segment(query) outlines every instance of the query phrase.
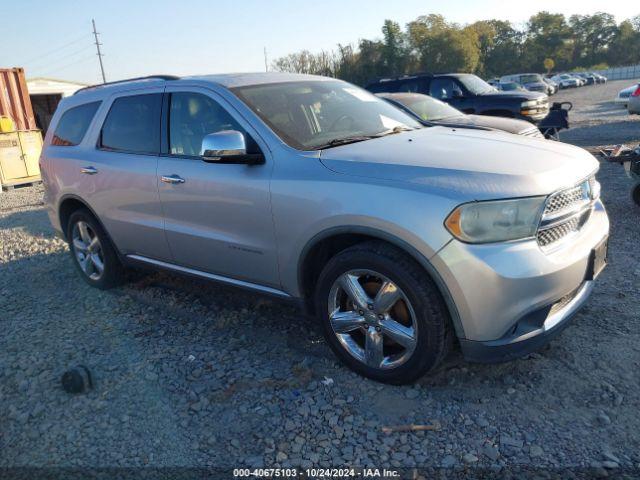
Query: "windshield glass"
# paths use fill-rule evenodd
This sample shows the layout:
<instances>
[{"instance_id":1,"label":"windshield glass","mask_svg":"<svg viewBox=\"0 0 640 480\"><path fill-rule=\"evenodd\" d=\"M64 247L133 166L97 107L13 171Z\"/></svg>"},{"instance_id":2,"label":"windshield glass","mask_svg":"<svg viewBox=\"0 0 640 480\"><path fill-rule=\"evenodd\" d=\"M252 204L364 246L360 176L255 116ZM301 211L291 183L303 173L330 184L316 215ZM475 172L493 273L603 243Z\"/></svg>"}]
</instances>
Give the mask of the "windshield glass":
<instances>
[{"instance_id":1,"label":"windshield glass","mask_svg":"<svg viewBox=\"0 0 640 480\"><path fill-rule=\"evenodd\" d=\"M521 83L533 83L542 82L542 77L538 74L525 74L527 75L520 75Z\"/></svg>"},{"instance_id":2,"label":"windshield glass","mask_svg":"<svg viewBox=\"0 0 640 480\"><path fill-rule=\"evenodd\" d=\"M393 98L393 100L403 105L414 113L423 120L428 121L432 121L464 115L460 111L444 102L425 95L414 95L407 97Z\"/></svg>"},{"instance_id":3,"label":"windshield glass","mask_svg":"<svg viewBox=\"0 0 640 480\"><path fill-rule=\"evenodd\" d=\"M497 90L489 84L480 78L474 75L461 75L459 78L460 82L473 94L479 95L487 93L496 92Z\"/></svg>"},{"instance_id":4,"label":"windshield glass","mask_svg":"<svg viewBox=\"0 0 640 480\"><path fill-rule=\"evenodd\" d=\"M519 83L512 82L508 82L510 83L504 83L500 84L500 86L503 91L508 91L519 90L522 88Z\"/></svg>"},{"instance_id":5,"label":"windshield glass","mask_svg":"<svg viewBox=\"0 0 640 480\"><path fill-rule=\"evenodd\" d=\"M331 147L350 140L359 141L375 136L393 133L406 129L421 128L420 124L405 113L366 91L342 81L302 81L265 84L237 87L231 90L245 103L286 143L292 147L301 150L310 150Z\"/></svg>"}]
</instances>

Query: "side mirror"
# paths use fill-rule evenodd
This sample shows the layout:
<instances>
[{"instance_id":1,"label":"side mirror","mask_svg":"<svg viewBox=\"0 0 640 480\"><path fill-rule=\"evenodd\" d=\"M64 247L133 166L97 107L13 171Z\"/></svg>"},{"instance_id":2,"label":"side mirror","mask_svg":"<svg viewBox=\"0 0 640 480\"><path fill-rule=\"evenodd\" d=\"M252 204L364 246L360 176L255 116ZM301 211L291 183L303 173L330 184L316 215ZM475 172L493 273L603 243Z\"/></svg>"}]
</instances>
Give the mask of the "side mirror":
<instances>
[{"instance_id":1,"label":"side mirror","mask_svg":"<svg viewBox=\"0 0 640 480\"><path fill-rule=\"evenodd\" d=\"M200 154L204 161L210 162L232 164L259 164L264 163L264 158L262 154L247 154L245 135L239 131L231 130L225 130L206 135L202 141Z\"/></svg>"}]
</instances>

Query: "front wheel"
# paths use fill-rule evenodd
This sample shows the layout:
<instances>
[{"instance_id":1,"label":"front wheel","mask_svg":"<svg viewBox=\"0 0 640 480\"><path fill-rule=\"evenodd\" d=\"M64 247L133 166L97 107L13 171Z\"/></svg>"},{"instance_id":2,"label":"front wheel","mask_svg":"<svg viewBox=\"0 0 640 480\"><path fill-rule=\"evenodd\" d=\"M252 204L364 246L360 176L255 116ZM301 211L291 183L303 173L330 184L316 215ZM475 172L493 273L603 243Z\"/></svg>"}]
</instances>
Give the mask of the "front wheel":
<instances>
[{"instance_id":1,"label":"front wheel","mask_svg":"<svg viewBox=\"0 0 640 480\"><path fill-rule=\"evenodd\" d=\"M640 183L639 183L635 185L631 191L631 197L634 203L638 206L640 206Z\"/></svg>"},{"instance_id":2,"label":"front wheel","mask_svg":"<svg viewBox=\"0 0 640 480\"><path fill-rule=\"evenodd\" d=\"M316 307L321 319L325 336L334 353L348 366L360 374L378 381L394 384L403 384L413 382L440 363L449 351L452 337L448 312L437 288L424 269L410 257L392 246L376 242L368 242L342 251L330 260L321 273L316 294Z\"/></svg>"}]
</instances>

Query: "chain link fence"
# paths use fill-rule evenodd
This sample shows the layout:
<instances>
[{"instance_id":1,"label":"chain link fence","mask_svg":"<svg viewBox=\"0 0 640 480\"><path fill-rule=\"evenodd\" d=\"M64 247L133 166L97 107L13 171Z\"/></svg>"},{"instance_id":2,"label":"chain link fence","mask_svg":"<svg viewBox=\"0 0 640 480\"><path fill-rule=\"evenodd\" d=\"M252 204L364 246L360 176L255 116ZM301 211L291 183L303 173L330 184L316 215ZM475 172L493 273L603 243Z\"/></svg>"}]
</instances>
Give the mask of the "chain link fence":
<instances>
[{"instance_id":1,"label":"chain link fence","mask_svg":"<svg viewBox=\"0 0 640 480\"><path fill-rule=\"evenodd\" d=\"M594 70L594 72L605 76L609 80L616 80L635 79L640 78L640 65L634 65L630 66L617 67L601 70Z\"/></svg>"}]
</instances>

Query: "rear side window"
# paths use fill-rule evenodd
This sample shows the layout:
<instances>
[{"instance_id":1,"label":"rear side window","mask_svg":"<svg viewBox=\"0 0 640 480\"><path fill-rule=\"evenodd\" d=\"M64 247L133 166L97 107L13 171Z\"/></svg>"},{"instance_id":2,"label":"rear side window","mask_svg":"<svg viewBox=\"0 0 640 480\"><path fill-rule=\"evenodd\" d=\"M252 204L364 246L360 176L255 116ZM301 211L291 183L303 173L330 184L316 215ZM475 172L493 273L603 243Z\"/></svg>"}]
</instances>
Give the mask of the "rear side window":
<instances>
[{"instance_id":1,"label":"rear side window","mask_svg":"<svg viewBox=\"0 0 640 480\"><path fill-rule=\"evenodd\" d=\"M62 116L56 127L51 143L52 145L61 146L74 146L79 144L82 140L101 102L94 102L81 105L68 109Z\"/></svg>"},{"instance_id":2,"label":"rear side window","mask_svg":"<svg viewBox=\"0 0 640 480\"><path fill-rule=\"evenodd\" d=\"M113 103L102 128L100 143L101 148L111 150L138 153L158 154L160 150L160 126L162 94L144 94L118 98Z\"/></svg>"}]
</instances>

